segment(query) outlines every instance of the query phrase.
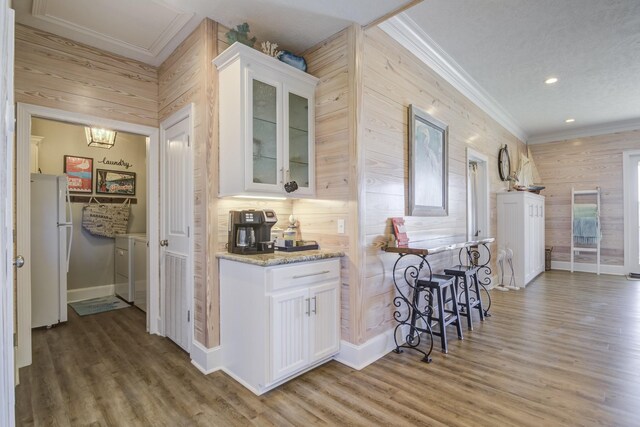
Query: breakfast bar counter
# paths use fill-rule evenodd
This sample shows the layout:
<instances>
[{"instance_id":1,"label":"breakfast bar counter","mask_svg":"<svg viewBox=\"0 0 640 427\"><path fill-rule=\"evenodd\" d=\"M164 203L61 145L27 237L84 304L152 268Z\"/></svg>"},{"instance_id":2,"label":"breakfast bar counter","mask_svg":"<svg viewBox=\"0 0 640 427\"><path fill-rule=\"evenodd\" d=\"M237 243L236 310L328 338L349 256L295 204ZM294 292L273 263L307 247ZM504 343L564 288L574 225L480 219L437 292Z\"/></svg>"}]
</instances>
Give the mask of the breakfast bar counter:
<instances>
[{"instance_id":1,"label":"breakfast bar counter","mask_svg":"<svg viewBox=\"0 0 640 427\"><path fill-rule=\"evenodd\" d=\"M389 246L385 248L386 252L421 255L431 255L449 250L462 249L480 245L485 245L495 241L495 237L470 236L460 235L456 236L437 237L409 243L405 245L393 246Z\"/></svg>"},{"instance_id":2,"label":"breakfast bar counter","mask_svg":"<svg viewBox=\"0 0 640 427\"><path fill-rule=\"evenodd\" d=\"M429 363L431 359L430 355L433 349L433 332L431 324L434 308L433 298L424 298L429 303L425 306L420 295L432 284L446 279L451 281L453 277L434 273L428 260L428 256L452 250L458 250L459 265L453 268L471 269L484 272L484 280L474 279L477 286L475 294L471 297L466 282L457 293L454 287L452 297L458 303L458 299L462 298L459 304L471 307L471 301L482 311L481 319L490 316L488 312L491 304L486 286L490 284L491 268L491 253L488 245L494 242L496 238L460 235L456 236L439 236L383 248L385 252L398 254L393 267L392 279L397 292L393 302L396 309L392 317L397 323L394 333L396 347L395 352L400 353L403 348L414 350L423 355L423 361ZM480 287L487 294L488 302L486 309L480 303ZM428 343L426 349L422 343L421 332L426 333ZM444 323L439 334L443 334ZM439 305L444 305L446 298ZM454 285L458 286L457 278ZM424 327L417 327L418 323ZM458 337L462 339L461 332Z\"/></svg>"}]
</instances>

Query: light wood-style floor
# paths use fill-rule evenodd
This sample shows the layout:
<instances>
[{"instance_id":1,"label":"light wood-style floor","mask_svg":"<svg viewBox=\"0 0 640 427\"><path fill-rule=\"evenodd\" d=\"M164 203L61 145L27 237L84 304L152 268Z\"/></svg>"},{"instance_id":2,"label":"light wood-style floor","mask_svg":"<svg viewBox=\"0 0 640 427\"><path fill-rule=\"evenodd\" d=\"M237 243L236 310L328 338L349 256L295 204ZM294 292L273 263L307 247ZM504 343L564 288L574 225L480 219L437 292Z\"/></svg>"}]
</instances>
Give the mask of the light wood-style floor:
<instances>
[{"instance_id":1,"label":"light wood-style floor","mask_svg":"<svg viewBox=\"0 0 640 427\"><path fill-rule=\"evenodd\" d=\"M333 361L258 398L220 371L205 377L190 364L187 355L167 340L144 333L143 314L134 307L82 318L70 310L68 323L49 330L37 330L33 336L34 364L21 370L21 382L16 393L18 425L60 426L71 425L171 425L368 425L454 425L521 426L566 425L640 426L640 282L628 281L621 277L552 271L541 276L524 291L493 292L492 317L458 342L452 329L448 356L434 351L433 364L423 364L416 353L390 354L359 372Z\"/></svg>"}]
</instances>

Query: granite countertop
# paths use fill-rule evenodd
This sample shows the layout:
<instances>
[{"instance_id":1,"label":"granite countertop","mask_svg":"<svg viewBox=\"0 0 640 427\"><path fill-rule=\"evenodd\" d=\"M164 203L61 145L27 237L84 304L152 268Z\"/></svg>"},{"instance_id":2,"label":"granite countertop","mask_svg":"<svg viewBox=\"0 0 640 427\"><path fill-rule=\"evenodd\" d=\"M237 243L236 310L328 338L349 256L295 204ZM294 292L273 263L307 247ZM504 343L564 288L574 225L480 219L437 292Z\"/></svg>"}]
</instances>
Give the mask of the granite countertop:
<instances>
[{"instance_id":1,"label":"granite countertop","mask_svg":"<svg viewBox=\"0 0 640 427\"><path fill-rule=\"evenodd\" d=\"M308 251L290 252L282 252L278 251L268 254L243 255L225 252L220 252L216 253L216 258L235 261L250 264L266 267L271 266L303 262L313 261L332 258L341 257L345 255L343 251L319 250L306 250Z\"/></svg>"}]
</instances>

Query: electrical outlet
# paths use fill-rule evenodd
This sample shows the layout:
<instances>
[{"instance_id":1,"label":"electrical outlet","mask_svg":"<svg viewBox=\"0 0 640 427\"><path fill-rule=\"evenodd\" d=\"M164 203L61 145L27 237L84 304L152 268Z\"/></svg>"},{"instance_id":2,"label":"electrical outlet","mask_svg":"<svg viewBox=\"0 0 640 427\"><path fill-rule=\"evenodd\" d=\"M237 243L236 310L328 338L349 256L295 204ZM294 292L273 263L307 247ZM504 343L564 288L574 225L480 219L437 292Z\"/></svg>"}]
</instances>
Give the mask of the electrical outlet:
<instances>
[{"instance_id":1,"label":"electrical outlet","mask_svg":"<svg viewBox=\"0 0 640 427\"><path fill-rule=\"evenodd\" d=\"M337 233L340 234L344 234L345 232L345 220L343 219L338 219L337 224Z\"/></svg>"}]
</instances>

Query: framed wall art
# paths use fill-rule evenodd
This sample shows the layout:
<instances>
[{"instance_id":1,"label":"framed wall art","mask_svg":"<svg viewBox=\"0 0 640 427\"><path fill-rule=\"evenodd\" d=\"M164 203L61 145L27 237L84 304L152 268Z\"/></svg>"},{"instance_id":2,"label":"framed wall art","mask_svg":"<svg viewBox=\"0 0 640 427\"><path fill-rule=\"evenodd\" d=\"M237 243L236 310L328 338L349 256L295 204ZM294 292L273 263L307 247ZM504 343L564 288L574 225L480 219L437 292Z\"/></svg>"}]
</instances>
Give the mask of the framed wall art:
<instances>
[{"instance_id":1,"label":"framed wall art","mask_svg":"<svg viewBox=\"0 0 640 427\"><path fill-rule=\"evenodd\" d=\"M96 194L103 194L124 195L131 196L135 195L136 185L136 174L132 172L114 171L112 170L96 169Z\"/></svg>"},{"instance_id":2,"label":"framed wall art","mask_svg":"<svg viewBox=\"0 0 640 427\"><path fill-rule=\"evenodd\" d=\"M416 107L410 104L409 109L409 170L408 207L408 216L448 216L448 126Z\"/></svg>"},{"instance_id":3,"label":"framed wall art","mask_svg":"<svg viewBox=\"0 0 640 427\"><path fill-rule=\"evenodd\" d=\"M76 193L93 193L93 158L89 158L69 155L64 155L64 161L63 172L67 175L69 191Z\"/></svg>"}]
</instances>

